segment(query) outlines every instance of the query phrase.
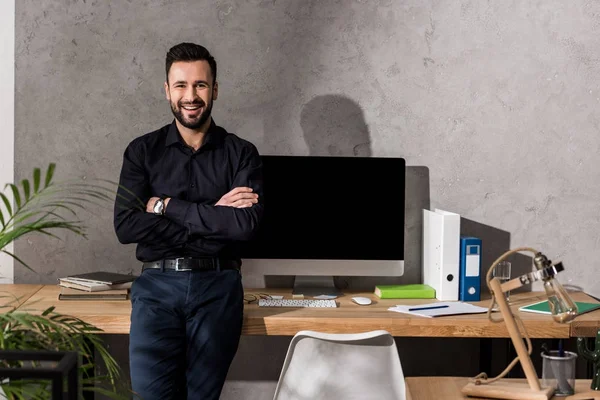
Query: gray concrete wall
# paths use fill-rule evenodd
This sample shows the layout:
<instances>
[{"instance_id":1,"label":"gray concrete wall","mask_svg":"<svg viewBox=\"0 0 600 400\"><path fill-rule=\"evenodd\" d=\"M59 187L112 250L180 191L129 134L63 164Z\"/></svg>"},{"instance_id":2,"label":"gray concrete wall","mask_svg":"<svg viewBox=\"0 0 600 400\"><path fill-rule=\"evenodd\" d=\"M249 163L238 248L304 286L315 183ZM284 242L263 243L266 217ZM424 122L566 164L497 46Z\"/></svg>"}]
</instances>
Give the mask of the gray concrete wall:
<instances>
[{"instance_id":1,"label":"gray concrete wall","mask_svg":"<svg viewBox=\"0 0 600 400\"><path fill-rule=\"evenodd\" d=\"M32 167L57 162L59 177L117 179L124 147L133 138L169 122L172 117L162 92L165 50L182 40L205 44L219 61L220 97L213 110L217 123L255 143L263 154L403 156L407 161L406 283L420 279L420 208L437 207L462 214L469 230L482 234L487 263L507 248L528 245L544 251L553 259L562 259L567 269L560 280L600 296L595 264L600 234L598 153L600 146L599 124L600 4L594 2L532 1L266 1L47 1L19 0L16 5L15 174L19 179L30 175ZM98 209L84 215L90 228L88 241L68 234L62 241L33 236L17 243L14 250L38 271L34 274L16 266L15 281L52 283L63 274L106 268L120 272L138 271L133 246L120 246L113 233L111 209ZM240 386L246 398L268 398L285 352L285 340L276 354L271 354L274 338L244 338L225 398L239 398ZM267 374L240 374L240 365L256 370L275 369ZM247 282L261 282L260 271L247 271ZM355 287L373 283L368 280L354 280ZM251 340L261 351L247 350ZM382 206L394 200L378 199Z\"/></svg>"}]
</instances>

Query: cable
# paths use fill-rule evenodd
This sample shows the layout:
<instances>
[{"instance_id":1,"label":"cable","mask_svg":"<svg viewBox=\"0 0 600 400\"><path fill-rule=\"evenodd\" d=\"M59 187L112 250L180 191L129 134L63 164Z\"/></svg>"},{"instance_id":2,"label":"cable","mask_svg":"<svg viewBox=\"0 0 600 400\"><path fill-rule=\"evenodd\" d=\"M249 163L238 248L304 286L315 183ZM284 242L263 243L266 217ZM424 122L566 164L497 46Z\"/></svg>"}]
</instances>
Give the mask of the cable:
<instances>
[{"instance_id":1,"label":"cable","mask_svg":"<svg viewBox=\"0 0 600 400\"><path fill-rule=\"evenodd\" d=\"M250 304L256 302L260 299L272 299L272 297L269 293L245 293L244 296L244 301L248 304Z\"/></svg>"}]
</instances>

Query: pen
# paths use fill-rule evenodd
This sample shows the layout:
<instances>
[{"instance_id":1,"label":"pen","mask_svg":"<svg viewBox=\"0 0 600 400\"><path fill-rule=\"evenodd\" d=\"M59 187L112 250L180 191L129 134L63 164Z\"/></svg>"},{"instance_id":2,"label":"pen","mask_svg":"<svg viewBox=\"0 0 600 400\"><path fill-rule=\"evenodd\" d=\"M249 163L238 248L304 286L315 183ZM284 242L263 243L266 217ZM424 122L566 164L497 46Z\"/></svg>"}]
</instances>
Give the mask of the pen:
<instances>
[{"instance_id":1,"label":"pen","mask_svg":"<svg viewBox=\"0 0 600 400\"><path fill-rule=\"evenodd\" d=\"M559 339L558 346L558 353L559 357L564 357L565 355L563 346L563 342L562 339Z\"/></svg>"},{"instance_id":2,"label":"pen","mask_svg":"<svg viewBox=\"0 0 600 400\"><path fill-rule=\"evenodd\" d=\"M450 307L447 305L441 305L439 306L419 307L417 308L409 308L408 311L415 311L422 310L437 309Z\"/></svg>"}]
</instances>

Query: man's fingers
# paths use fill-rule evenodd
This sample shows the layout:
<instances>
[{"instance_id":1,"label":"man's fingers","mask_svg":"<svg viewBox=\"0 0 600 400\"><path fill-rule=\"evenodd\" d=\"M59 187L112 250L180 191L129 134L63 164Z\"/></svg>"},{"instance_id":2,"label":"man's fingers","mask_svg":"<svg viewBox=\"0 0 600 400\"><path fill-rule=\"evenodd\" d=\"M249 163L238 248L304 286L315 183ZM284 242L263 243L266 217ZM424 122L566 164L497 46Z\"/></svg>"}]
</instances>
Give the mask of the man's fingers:
<instances>
[{"instance_id":1,"label":"man's fingers","mask_svg":"<svg viewBox=\"0 0 600 400\"><path fill-rule=\"evenodd\" d=\"M259 201L255 198L249 199L243 198L245 199L240 199L232 202L231 205L231 206L236 207L242 204L255 204Z\"/></svg>"},{"instance_id":2,"label":"man's fingers","mask_svg":"<svg viewBox=\"0 0 600 400\"><path fill-rule=\"evenodd\" d=\"M151 197L148 201L146 205L146 212L151 213L153 213L153 209L154 205L159 198L157 197Z\"/></svg>"},{"instance_id":3,"label":"man's fingers","mask_svg":"<svg viewBox=\"0 0 600 400\"><path fill-rule=\"evenodd\" d=\"M254 193L244 192L240 193L239 193L232 196L228 199L229 201L233 202L246 199L251 200L256 200L258 199L258 195Z\"/></svg>"},{"instance_id":4,"label":"man's fingers","mask_svg":"<svg viewBox=\"0 0 600 400\"><path fill-rule=\"evenodd\" d=\"M253 191L253 189L249 187L237 187L233 189L224 196L222 197L230 197L240 193L249 193Z\"/></svg>"},{"instance_id":5,"label":"man's fingers","mask_svg":"<svg viewBox=\"0 0 600 400\"><path fill-rule=\"evenodd\" d=\"M251 207L252 205L257 203L259 201L256 199L241 199L231 203L231 207L240 208L247 207Z\"/></svg>"},{"instance_id":6,"label":"man's fingers","mask_svg":"<svg viewBox=\"0 0 600 400\"><path fill-rule=\"evenodd\" d=\"M222 197L216 204L218 206L223 206L238 207L243 204L249 204L246 206L251 206L258 202L258 195L255 193L253 193L253 189L249 187L236 187Z\"/></svg>"}]
</instances>

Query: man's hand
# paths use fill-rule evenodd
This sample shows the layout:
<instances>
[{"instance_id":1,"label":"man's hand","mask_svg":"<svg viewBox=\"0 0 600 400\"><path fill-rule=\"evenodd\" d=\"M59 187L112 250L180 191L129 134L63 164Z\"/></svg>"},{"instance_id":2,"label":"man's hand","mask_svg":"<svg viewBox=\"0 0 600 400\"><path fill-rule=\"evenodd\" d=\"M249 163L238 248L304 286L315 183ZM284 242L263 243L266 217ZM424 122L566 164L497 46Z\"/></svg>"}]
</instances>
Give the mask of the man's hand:
<instances>
[{"instance_id":1,"label":"man's hand","mask_svg":"<svg viewBox=\"0 0 600 400\"><path fill-rule=\"evenodd\" d=\"M220 200L214 206L226 206L238 208L242 208L251 207L258 202L258 195L252 192L252 188L246 187L236 187L229 192L222 196Z\"/></svg>"},{"instance_id":2,"label":"man's hand","mask_svg":"<svg viewBox=\"0 0 600 400\"><path fill-rule=\"evenodd\" d=\"M146 212L150 213L154 213L154 206L156 202L157 201L161 198L158 197L151 197L148 201L146 207ZM166 198L165 201L165 211L170 199L170 198Z\"/></svg>"}]
</instances>

